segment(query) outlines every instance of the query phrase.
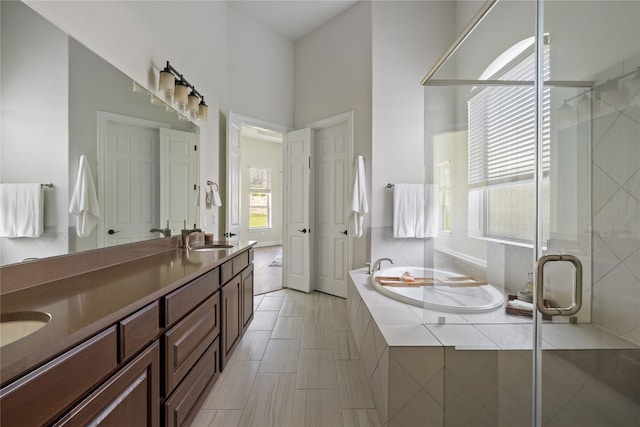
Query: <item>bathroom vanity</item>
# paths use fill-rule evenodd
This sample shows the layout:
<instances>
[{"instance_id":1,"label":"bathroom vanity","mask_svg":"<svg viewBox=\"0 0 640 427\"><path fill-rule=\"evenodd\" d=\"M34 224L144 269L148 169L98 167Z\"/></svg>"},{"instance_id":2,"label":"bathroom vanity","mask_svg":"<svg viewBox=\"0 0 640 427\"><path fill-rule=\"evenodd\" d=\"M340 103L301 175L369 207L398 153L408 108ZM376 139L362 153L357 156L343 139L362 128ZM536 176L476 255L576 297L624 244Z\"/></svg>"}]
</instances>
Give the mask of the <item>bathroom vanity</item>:
<instances>
[{"instance_id":1,"label":"bathroom vanity","mask_svg":"<svg viewBox=\"0 0 640 427\"><path fill-rule=\"evenodd\" d=\"M168 426L188 426L253 318L253 242L235 244L232 248L208 251L193 251L177 248L131 261L3 294L0 302L3 319L9 313L48 313L51 319L36 331L0 347L1 378L0 401L0 424L8 426L85 425L98 421L103 425Z\"/></svg>"}]
</instances>

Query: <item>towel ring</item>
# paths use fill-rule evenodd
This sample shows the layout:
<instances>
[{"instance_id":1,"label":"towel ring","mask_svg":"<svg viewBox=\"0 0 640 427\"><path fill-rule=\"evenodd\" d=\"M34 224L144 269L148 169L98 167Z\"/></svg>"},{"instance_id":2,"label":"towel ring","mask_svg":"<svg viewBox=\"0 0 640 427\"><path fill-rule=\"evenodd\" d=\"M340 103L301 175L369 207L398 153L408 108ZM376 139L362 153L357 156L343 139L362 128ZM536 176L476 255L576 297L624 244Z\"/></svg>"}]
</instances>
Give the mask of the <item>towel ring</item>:
<instances>
[{"instance_id":1,"label":"towel ring","mask_svg":"<svg viewBox=\"0 0 640 427\"><path fill-rule=\"evenodd\" d=\"M208 180L207 181L207 185L210 186L215 186L217 191L218 190L219 190L218 184L212 181Z\"/></svg>"}]
</instances>

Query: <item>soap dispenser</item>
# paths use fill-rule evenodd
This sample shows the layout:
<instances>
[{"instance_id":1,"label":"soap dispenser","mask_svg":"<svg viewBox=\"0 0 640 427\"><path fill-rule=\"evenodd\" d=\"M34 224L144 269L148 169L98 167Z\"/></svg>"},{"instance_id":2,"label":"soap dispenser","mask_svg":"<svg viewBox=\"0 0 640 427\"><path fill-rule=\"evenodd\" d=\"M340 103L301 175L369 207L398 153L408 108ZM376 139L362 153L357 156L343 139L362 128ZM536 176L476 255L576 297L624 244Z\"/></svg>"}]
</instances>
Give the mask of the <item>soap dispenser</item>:
<instances>
[{"instance_id":1,"label":"soap dispenser","mask_svg":"<svg viewBox=\"0 0 640 427\"><path fill-rule=\"evenodd\" d=\"M528 279L524 291L518 292L518 294L517 299L522 301L529 302L533 302L533 272L529 272L528 275Z\"/></svg>"}]
</instances>

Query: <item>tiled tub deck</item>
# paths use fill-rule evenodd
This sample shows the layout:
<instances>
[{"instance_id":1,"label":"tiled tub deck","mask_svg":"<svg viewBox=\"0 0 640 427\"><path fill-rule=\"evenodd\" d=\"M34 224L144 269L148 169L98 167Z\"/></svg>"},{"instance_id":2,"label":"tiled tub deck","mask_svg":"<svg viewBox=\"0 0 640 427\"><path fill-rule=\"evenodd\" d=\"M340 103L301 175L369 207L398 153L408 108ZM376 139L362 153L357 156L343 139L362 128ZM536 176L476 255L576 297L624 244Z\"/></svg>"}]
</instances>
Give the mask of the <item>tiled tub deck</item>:
<instances>
[{"instance_id":1,"label":"tiled tub deck","mask_svg":"<svg viewBox=\"0 0 640 427\"><path fill-rule=\"evenodd\" d=\"M482 314L454 314L425 310L390 299L377 291L369 284L366 269L350 271L347 305L349 320L364 372L368 380L381 423L385 426L517 426L530 425L532 388L531 319L505 314L504 308ZM605 425L630 426L640 425L640 348L592 324L544 323L543 328L543 391L543 426L575 425L599 427Z\"/></svg>"}]
</instances>

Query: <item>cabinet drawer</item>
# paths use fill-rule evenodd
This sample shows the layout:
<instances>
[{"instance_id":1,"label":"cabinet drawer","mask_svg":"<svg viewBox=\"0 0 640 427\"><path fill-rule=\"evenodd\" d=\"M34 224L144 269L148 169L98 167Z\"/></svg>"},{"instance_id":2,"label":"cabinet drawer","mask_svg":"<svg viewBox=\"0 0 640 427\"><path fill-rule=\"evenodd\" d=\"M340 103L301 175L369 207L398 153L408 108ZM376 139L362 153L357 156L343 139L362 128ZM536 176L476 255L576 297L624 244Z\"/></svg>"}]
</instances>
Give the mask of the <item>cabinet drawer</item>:
<instances>
[{"instance_id":1,"label":"cabinet drawer","mask_svg":"<svg viewBox=\"0 0 640 427\"><path fill-rule=\"evenodd\" d=\"M129 358L155 339L159 334L159 303L156 301L123 320L119 322L120 360L123 361Z\"/></svg>"},{"instance_id":2,"label":"cabinet drawer","mask_svg":"<svg viewBox=\"0 0 640 427\"><path fill-rule=\"evenodd\" d=\"M67 410L87 392L118 367L116 326L115 325L3 389L0 393L0 426L19 426L23 427L47 424L51 420Z\"/></svg>"},{"instance_id":3,"label":"cabinet drawer","mask_svg":"<svg viewBox=\"0 0 640 427\"><path fill-rule=\"evenodd\" d=\"M220 267L221 283L222 285L226 284L233 276L233 261L231 260L226 262Z\"/></svg>"},{"instance_id":4,"label":"cabinet drawer","mask_svg":"<svg viewBox=\"0 0 640 427\"><path fill-rule=\"evenodd\" d=\"M220 287L220 275L217 268L185 285L165 297L165 326L170 326L190 311L202 301L215 292Z\"/></svg>"},{"instance_id":5,"label":"cabinet drawer","mask_svg":"<svg viewBox=\"0 0 640 427\"><path fill-rule=\"evenodd\" d=\"M58 427L65 427L94 425L119 427L124 426L159 427L160 406L159 401L159 345L157 341L121 369L80 404L75 407L53 426Z\"/></svg>"},{"instance_id":6,"label":"cabinet drawer","mask_svg":"<svg viewBox=\"0 0 640 427\"><path fill-rule=\"evenodd\" d=\"M238 274L245 268L249 265L249 251L245 251L237 256L232 260L233 264L233 274L236 275Z\"/></svg>"},{"instance_id":7,"label":"cabinet drawer","mask_svg":"<svg viewBox=\"0 0 640 427\"><path fill-rule=\"evenodd\" d=\"M179 427L189 425L195 417L207 392L215 382L218 376L219 343L217 338L204 354L184 380L164 405L164 416L165 420L164 424L168 427Z\"/></svg>"},{"instance_id":8,"label":"cabinet drawer","mask_svg":"<svg viewBox=\"0 0 640 427\"><path fill-rule=\"evenodd\" d=\"M219 292L212 296L165 334L165 357L166 365L164 386L165 396L169 395L173 389L182 379L219 333Z\"/></svg>"}]
</instances>

